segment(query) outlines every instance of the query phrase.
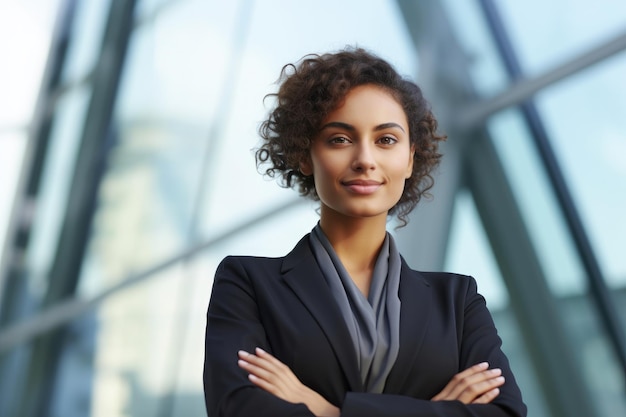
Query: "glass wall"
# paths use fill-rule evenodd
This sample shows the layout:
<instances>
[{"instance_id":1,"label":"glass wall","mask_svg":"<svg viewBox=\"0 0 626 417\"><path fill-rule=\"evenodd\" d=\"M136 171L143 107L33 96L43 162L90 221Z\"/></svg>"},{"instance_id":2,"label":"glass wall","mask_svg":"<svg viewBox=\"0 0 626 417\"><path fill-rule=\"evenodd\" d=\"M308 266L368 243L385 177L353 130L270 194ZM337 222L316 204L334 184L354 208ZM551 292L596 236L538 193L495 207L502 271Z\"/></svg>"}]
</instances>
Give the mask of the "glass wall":
<instances>
[{"instance_id":1,"label":"glass wall","mask_svg":"<svg viewBox=\"0 0 626 417\"><path fill-rule=\"evenodd\" d=\"M319 53L354 44L379 51L410 75L416 73L416 57L394 3L382 1L369 5L358 20L343 18L353 12L358 2L333 3L251 2L210 2L190 0L173 2L165 7L144 5L140 12L145 18L133 33L115 116L120 135L101 189L96 221L81 290L93 294L178 253L192 244L219 239L207 252L159 272L157 277L112 297L99 308L95 318L101 324L96 339L92 416L112 416L130 412L134 415L202 415L204 406L201 384L206 309L216 265L226 254L283 255L317 222L313 204L298 202L296 192L282 189L257 173L252 150L258 143L257 128L265 113L264 95L273 92L282 66L309 53ZM235 233L239 226L260 216L268 217ZM361 23L376 18L380 24L370 28Z\"/></svg>"},{"instance_id":2,"label":"glass wall","mask_svg":"<svg viewBox=\"0 0 626 417\"><path fill-rule=\"evenodd\" d=\"M520 101L489 114L460 133L454 115L507 94L519 81L506 67L484 11L495 4L527 78L536 77L626 31L626 7L618 1L575 2L574 13L563 13L567 2L443 1L444 15L413 16L404 1L289 1L288 0L209 2L201 0L141 0L132 8L117 0L66 2L74 10L66 52L55 91L41 92L50 103L49 143L42 166L30 166L24 157L30 115L11 116L12 105L0 101L0 243L6 239L9 249L20 237L10 226L9 207L33 208L18 274L0 276L0 298L11 313L0 318L0 415L29 417L205 415L202 387L205 315L216 266L225 255L284 256L317 222L316 206L256 172L257 129L270 105L282 67L307 55L360 45L387 59L403 73L421 82L444 78L453 95L434 89L435 114L451 115L447 148L459 154L459 170L438 173L438 181L454 195L441 269L476 276L502 338L532 416L558 417L549 394L543 390L539 354L529 334L524 309L514 308L525 295L515 292L506 269L508 255L492 245L494 225L477 208L483 188L491 186L467 180L469 166L489 157L470 150L484 134L495 149L503 173L492 173L509 187L569 345L584 377L583 396L590 396L596 416L622 415L626 412L624 370L589 286L589 279ZM626 205L623 52L531 95L616 306L621 309L618 321L626 331L626 264L621 253L626 233L620 208ZM87 210L90 214L74 286L55 299L57 287L65 287L54 266L62 255L73 218ZM91 205L76 207L74 182L84 174L81 158L91 120L109 120L101 132L99 167L89 180L96 195ZM450 27L466 68L453 68L442 58L446 54L425 50ZM18 171L42 171L31 206L19 206ZM110 46L113 24L131 10L132 24L126 48ZM102 74L120 72L111 109L98 105ZM26 36L21 29L0 24L0 47L9 37ZM432 40L419 37L416 21L433 24ZM411 221L431 222L430 214L418 212ZM45 2L52 17L62 2ZM32 110L37 89L21 107ZM42 69L44 41L36 40ZM458 181L441 181L446 175L459 175ZM420 71L427 63L435 74ZM498 224L505 236L511 229Z\"/></svg>"},{"instance_id":3,"label":"glass wall","mask_svg":"<svg viewBox=\"0 0 626 417\"><path fill-rule=\"evenodd\" d=\"M39 88L44 72L47 53L53 30L55 15L60 3L59 1L30 0L25 2L1 2L0 7L0 55L4 61L0 75L0 148L0 165L2 172L0 179L0 255L3 251L5 240L8 233L14 196L18 188L21 166L27 150L27 134L34 114ZM0 272L0 296L2 293L2 276Z\"/></svg>"},{"instance_id":4,"label":"glass wall","mask_svg":"<svg viewBox=\"0 0 626 417\"><path fill-rule=\"evenodd\" d=\"M618 306L622 306L624 285L623 256L617 254L624 245L624 235L617 210L624 205L625 192L620 147L625 142L619 114L624 109L623 84L617 79L623 71L623 52L539 91L533 101L518 102L526 109L512 108L499 112L488 118L486 126L505 169L551 291L558 306L586 384L599 415L614 415L626 412L623 396L625 388L623 367L611 365L619 362L613 341L609 336L590 283L590 279L555 189L536 146L538 121L557 157L557 167L565 179L566 190L570 192L602 271L604 284L613 290L613 304L618 325L625 329L626 321ZM549 5L527 2L476 0L459 7L458 2L448 1L446 6L463 46L472 57L470 71L478 95L487 98L507 95L507 85L534 77L538 78L566 63L575 62L578 56L603 48L605 43L612 42L626 31L626 6L607 0L594 7L576 2L554 2ZM496 45L500 33L489 31L488 17L480 9L499 14L505 35L509 34L512 48L506 58ZM519 59L522 74L508 74L504 61L510 66L511 54ZM525 111L535 105L539 116L532 127ZM606 379L600 382L595 375L600 369Z\"/></svg>"}]
</instances>

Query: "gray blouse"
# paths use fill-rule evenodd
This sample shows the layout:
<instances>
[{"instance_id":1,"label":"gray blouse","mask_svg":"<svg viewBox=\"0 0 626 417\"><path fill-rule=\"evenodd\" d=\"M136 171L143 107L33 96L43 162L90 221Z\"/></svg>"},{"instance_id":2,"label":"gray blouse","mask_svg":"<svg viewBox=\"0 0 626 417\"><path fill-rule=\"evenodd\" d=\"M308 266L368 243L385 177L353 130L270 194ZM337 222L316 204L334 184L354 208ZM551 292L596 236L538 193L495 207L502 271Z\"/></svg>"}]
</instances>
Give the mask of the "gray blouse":
<instances>
[{"instance_id":1,"label":"gray blouse","mask_svg":"<svg viewBox=\"0 0 626 417\"><path fill-rule=\"evenodd\" d=\"M401 264L400 256L392 236L387 234L375 264L369 294L366 298L350 277L318 223L309 236L314 255L332 292L344 318L353 342L363 384L367 392L382 393L388 376L397 358L399 346L400 304L398 293Z\"/></svg>"}]
</instances>

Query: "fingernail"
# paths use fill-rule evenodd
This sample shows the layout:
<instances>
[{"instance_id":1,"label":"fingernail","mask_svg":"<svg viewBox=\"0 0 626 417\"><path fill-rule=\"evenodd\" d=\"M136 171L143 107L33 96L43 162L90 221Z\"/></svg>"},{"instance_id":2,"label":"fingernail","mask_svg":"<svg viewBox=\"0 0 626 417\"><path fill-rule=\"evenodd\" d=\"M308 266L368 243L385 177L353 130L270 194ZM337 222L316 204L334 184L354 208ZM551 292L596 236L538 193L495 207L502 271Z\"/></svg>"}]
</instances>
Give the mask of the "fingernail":
<instances>
[{"instance_id":1,"label":"fingernail","mask_svg":"<svg viewBox=\"0 0 626 417\"><path fill-rule=\"evenodd\" d=\"M262 354L267 352L264 351L264 350L259 347L256 347L255 351Z\"/></svg>"},{"instance_id":2,"label":"fingernail","mask_svg":"<svg viewBox=\"0 0 626 417\"><path fill-rule=\"evenodd\" d=\"M488 362L483 362L478 365L481 368L486 369L488 366L489 365Z\"/></svg>"},{"instance_id":3,"label":"fingernail","mask_svg":"<svg viewBox=\"0 0 626 417\"><path fill-rule=\"evenodd\" d=\"M244 357L249 355L249 353L248 352L243 350L239 350L238 353L239 356L243 356Z\"/></svg>"},{"instance_id":4,"label":"fingernail","mask_svg":"<svg viewBox=\"0 0 626 417\"><path fill-rule=\"evenodd\" d=\"M495 368L490 370L491 374L496 375L502 374L500 373L502 372L500 368Z\"/></svg>"}]
</instances>

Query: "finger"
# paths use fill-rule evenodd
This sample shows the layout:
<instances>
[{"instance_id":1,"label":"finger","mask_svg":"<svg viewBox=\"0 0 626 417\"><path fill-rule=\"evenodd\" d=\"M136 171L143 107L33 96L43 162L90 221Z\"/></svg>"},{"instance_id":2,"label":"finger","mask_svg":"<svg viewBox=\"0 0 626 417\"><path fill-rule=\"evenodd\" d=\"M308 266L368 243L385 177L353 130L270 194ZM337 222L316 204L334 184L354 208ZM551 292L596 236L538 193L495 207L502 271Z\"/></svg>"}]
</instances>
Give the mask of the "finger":
<instances>
[{"instance_id":1,"label":"finger","mask_svg":"<svg viewBox=\"0 0 626 417\"><path fill-rule=\"evenodd\" d=\"M275 357L258 346L256 349L255 347L255 352L258 357L267 361L277 368L278 369L289 369L285 364Z\"/></svg>"},{"instance_id":2,"label":"finger","mask_svg":"<svg viewBox=\"0 0 626 417\"><path fill-rule=\"evenodd\" d=\"M263 352L265 357L261 357L244 351L239 351L238 354L240 358L240 367L254 375L271 383L279 389L284 390L291 386L300 382L286 365L266 352Z\"/></svg>"},{"instance_id":3,"label":"finger","mask_svg":"<svg viewBox=\"0 0 626 417\"><path fill-rule=\"evenodd\" d=\"M480 396L473 401L471 402L474 404L487 404L491 402L498 396L500 392L499 388L495 388L491 390Z\"/></svg>"},{"instance_id":4,"label":"finger","mask_svg":"<svg viewBox=\"0 0 626 417\"><path fill-rule=\"evenodd\" d=\"M440 393L433 397L433 400L437 401L447 399L451 399L447 397L449 397L457 385L467 378L477 373L483 372L488 369L489 364L486 362L482 362L471 367L455 375L448 383Z\"/></svg>"},{"instance_id":5,"label":"finger","mask_svg":"<svg viewBox=\"0 0 626 417\"><path fill-rule=\"evenodd\" d=\"M271 380L274 381L278 380L272 372L267 370L252 363L240 359L238 362L239 367L240 367L249 373L261 379L269 381Z\"/></svg>"},{"instance_id":6,"label":"finger","mask_svg":"<svg viewBox=\"0 0 626 417\"><path fill-rule=\"evenodd\" d=\"M468 377L473 374L479 373L484 371L487 370L489 365L488 362L482 362L468 368L461 372L457 374L458 377L463 378Z\"/></svg>"},{"instance_id":7,"label":"finger","mask_svg":"<svg viewBox=\"0 0 626 417\"><path fill-rule=\"evenodd\" d=\"M301 382L299 380L289 367L281 361L269 353L258 347L255 350L255 352L260 359L267 361L268 366L271 366L272 371L278 376L282 379L285 384L298 384Z\"/></svg>"},{"instance_id":8,"label":"finger","mask_svg":"<svg viewBox=\"0 0 626 417\"><path fill-rule=\"evenodd\" d=\"M278 396L281 394L281 390L275 385L271 382L264 379L258 377L253 374L248 374L248 378L253 384L262 389L274 395Z\"/></svg>"},{"instance_id":9,"label":"finger","mask_svg":"<svg viewBox=\"0 0 626 417\"><path fill-rule=\"evenodd\" d=\"M265 358L262 358L254 354L252 354L242 350L241 349L238 353L239 358L244 361L263 369L270 371L276 372L276 367L274 363Z\"/></svg>"},{"instance_id":10,"label":"finger","mask_svg":"<svg viewBox=\"0 0 626 417\"><path fill-rule=\"evenodd\" d=\"M458 396L458 400L466 404L472 403L474 401L478 398L492 390L503 385L505 381L503 376L499 376L494 378L470 385Z\"/></svg>"},{"instance_id":11,"label":"finger","mask_svg":"<svg viewBox=\"0 0 626 417\"><path fill-rule=\"evenodd\" d=\"M481 395L486 392L484 382L499 377L501 374L501 369L495 368L472 374L461 378L456 376L452 380L457 383L455 384L450 392L449 397L456 399L460 399L460 396L464 393L476 394L476 396ZM491 385L488 389L494 388Z\"/></svg>"}]
</instances>

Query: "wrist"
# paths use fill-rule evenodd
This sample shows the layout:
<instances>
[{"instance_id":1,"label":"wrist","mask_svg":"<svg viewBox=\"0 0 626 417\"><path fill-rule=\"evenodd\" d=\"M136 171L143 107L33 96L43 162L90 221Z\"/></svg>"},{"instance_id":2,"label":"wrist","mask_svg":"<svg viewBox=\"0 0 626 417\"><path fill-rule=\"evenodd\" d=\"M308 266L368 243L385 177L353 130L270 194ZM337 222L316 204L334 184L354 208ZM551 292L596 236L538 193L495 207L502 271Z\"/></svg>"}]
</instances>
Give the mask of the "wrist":
<instances>
[{"instance_id":1,"label":"wrist","mask_svg":"<svg viewBox=\"0 0 626 417\"><path fill-rule=\"evenodd\" d=\"M318 417L340 417L340 409L330 403L326 402L323 407L322 406L318 413L313 413Z\"/></svg>"},{"instance_id":2,"label":"wrist","mask_svg":"<svg viewBox=\"0 0 626 417\"><path fill-rule=\"evenodd\" d=\"M317 417L340 417L340 409L329 402L323 397L319 394L311 390L311 395L306 403L311 412Z\"/></svg>"}]
</instances>

